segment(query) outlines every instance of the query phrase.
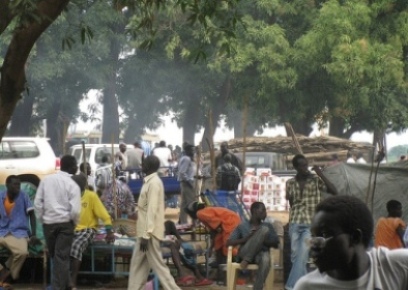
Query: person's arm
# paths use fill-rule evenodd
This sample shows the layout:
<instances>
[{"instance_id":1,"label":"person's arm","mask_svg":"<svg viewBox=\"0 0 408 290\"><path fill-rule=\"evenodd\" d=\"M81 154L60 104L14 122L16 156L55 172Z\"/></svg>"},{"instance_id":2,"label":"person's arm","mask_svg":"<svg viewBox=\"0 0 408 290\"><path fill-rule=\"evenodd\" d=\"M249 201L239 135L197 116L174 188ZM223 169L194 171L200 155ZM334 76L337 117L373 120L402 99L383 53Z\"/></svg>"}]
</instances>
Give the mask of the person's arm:
<instances>
[{"instance_id":1,"label":"person's arm","mask_svg":"<svg viewBox=\"0 0 408 290\"><path fill-rule=\"evenodd\" d=\"M70 217L72 222L76 225L78 222L80 217L81 205L81 192L79 186L72 180L71 179L72 183L67 186L68 190L68 197L70 205Z\"/></svg>"},{"instance_id":2,"label":"person's arm","mask_svg":"<svg viewBox=\"0 0 408 290\"><path fill-rule=\"evenodd\" d=\"M335 187L323 173L319 166L314 165L313 168L313 169L316 173L321 179L323 181L327 188L327 192L328 192L334 195L338 195L338 192L336 188Z\"/></svg>"},{"instance_id":3,"label":"person's arm","mask_svg":"<svg viewBox=\"0 0 408 290\"><path fill-rule=\"evenodd\" d=\"M289 179L286 183L286 199L289 203L290 207L294 206L293 205L293 201L292 188L292 184Z\"/></svg>"},{"instance_id":4,"label":"person's arm","mask_svg":"<svg viewBox=\"0 0 408 290\"><path fill-rule=\"evenodd\" d=\"M396 230L397 233L401 241L405 248L405 246L404 238L406 227L405 222L401 219L400 218L399 224Z\"/></svg>"},{"instance_id":5,"label":"person's arm","mask_svg":"<svg viewBox=\"0 0 408 290\"><path fill-rule=\"evenodd\" d=\"M133 216L135 212L135 202L134 197L128 185L127 184L123 184L124 189L126 193L126 197L127 211L128 217L131 216Z\"/></svg>"},{"instance_id":6,"label":"person's arm","mask_svg":"<svg viewBox=\"0 0 408 290\"><path fill-rule=\"evenodd\" d=\"M244 237L241 230L241 225L239 225L233 232L230 236L227 242L227 246L236 246L244 244L251 238L255 231L251 231L249 235L247 235Z\"/></svg>"},{"instance_id":7,"label":"person's arm","mask_svg":"<svg viewBox=\"0 0 408 290\"><path fill-rule=\"evenodd\" d=\"M93 205L93 209L94 215L98 218L103 221L104 227L105 225L106 234L105 241L109 243L114 241L115 239L114 234L112 228L112 222L111 217L98 196L94 193L91 198Z\"/></svg>"},{"instance_id":8,"label":"person's arm","mask_svg":"<svg viewBox=\"0 0 408 290\"><path fill-rule=\"evenodd\" d=\"M43 209L44 201L44 183L42 182L40 182L39 186L36 192L34 203L34 205L35 213L38 219L43 223L44 207Z\"/></svg>"}]
</instances>

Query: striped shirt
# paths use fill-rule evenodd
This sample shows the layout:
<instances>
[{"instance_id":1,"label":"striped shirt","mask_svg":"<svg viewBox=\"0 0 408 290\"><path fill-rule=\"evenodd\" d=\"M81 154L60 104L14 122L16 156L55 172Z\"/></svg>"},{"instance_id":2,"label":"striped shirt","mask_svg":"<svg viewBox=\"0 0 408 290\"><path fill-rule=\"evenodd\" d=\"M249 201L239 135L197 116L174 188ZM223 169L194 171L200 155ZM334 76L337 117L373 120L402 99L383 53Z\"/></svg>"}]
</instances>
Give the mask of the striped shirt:
<instances>
[{"instance_id":1,"label":"striped shirt","mask_svg":"<svg viewBox=\"0 0 408 290\"><path fill-rule=\"evenodd\" d=\"M321 201L322 193L323 192L327 191L326 185L321 178L315 175L310 175L306 180L303 191L303 193L301 193L299 184L296 179L296 177L288 180L286 183L286 197L288 200L292 200L289 219L289 223L300 224L311 224L313 216L315 212L316 205Z\"/></svg>"}]
</instances>

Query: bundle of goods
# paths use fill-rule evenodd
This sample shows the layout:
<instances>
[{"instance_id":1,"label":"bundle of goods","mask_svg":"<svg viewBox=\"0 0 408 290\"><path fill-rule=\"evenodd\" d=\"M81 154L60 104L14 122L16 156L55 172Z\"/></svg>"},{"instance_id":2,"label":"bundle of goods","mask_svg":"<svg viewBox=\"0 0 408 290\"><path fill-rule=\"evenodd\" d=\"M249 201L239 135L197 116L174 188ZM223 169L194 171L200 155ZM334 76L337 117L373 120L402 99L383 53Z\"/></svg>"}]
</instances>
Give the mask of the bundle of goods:
<instances>
[{"instance_id":1,"label":"bundle of goods","mask_svg":"<svg viewBox=\"0 0 408 290\"><path fill-rule=\"evenodd\" d=\"M248 167L244 175L244 183L243 181L244 188L242 192L242 200L246 207L250 207L251 204L256 201L260 201L264 203L268 211L286 211L288 205L285 196L286 182L290 177L273 176L271 169L267 168L260 168L256 170Z\"/></svg>"}]
</instances>

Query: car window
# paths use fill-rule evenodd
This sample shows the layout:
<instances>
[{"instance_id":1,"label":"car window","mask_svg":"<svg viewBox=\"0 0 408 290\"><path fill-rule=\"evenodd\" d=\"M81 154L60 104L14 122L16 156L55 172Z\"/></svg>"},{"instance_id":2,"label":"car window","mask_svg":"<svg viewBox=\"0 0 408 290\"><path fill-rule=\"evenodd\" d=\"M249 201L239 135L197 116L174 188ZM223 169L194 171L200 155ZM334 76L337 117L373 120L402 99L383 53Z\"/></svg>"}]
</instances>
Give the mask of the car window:
<instances>
[{"instance_id":1,"label":"car window","mask_svg":"<svg viewBox=\"0 0 408 290\"><path fill-rule=\"evenodd\" d=\"M15 159L34 158L39 156L40 154L39 150L35 142L25 141L6 141L8 142L3 142L1 143L0 154L0 159Z\"/></svg>"},{"instance_id":2,"label":"car window","mask_svg":"<svg viewBox=\"0 0 408 290\"><path fill-rule=\"evenodd\" d=\"M78 164L83 162L82 152L82 148L75 148L71 154L72 155L75 157L78 163ZM91 148L87 148L85 149L86 155L86 160L89 161L90 156L91 152Z\"/></svg>"}]
</instances>

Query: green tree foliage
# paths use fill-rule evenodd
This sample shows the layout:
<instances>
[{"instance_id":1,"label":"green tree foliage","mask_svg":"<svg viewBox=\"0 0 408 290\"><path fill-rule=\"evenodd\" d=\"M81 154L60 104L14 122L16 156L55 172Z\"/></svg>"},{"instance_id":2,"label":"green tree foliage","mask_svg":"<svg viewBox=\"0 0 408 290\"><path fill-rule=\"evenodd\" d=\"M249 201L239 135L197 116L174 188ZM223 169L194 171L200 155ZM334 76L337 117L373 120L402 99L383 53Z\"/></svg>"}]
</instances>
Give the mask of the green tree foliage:
<instances>
[{"instance_id":1,"label":"green tree foliage","mask_svg":"<svg viewBox=\"0 0 408 290\"><path fill-rule=\"evenodd\" d=\"M348 138L353 132L364 129L371 131L389 128L399 130L407 126L407 120L406 76L404 71L405 63L406 35L402 32L406 29L407 7L402 1L364 1L350 0L348 1L325 1L322 5L316 18L313 22L311 29L301 36L295 43L295 64L299 79L297 86L302 103L309 102L317 109L313 112L317 116L322 110L322 105L327 108L327 113L322 115L323 121L331 121L331 134Z\"/></svg>"},{"instance_id":2,"label":"green tree foliage","mask_svg":"<svg viewBox=\"0 0 408 290\"><path fill-rule=\"evenodd\" d=\"M8 28L11 38L6 48L1 71L0 96L0 138L4 135L9 121L20 98L26 86L25 66L28 58L36 42L44 32L69 5L67 4L72 3L85 10L99 1L67 0L41 0L37 1L31 0L0 1L0 35L3 35ZM204 34L212 34L223 33L231 35L237 20L237 16L234 8L236 4L236 0L218 1L203 1L181 0L166 2L159 0L149 0L145 1L135 0L118 0L110 2L114 11L125 13L127 11L135 15L132 32L136 34L146 30L152 37L156 32L153 26L155 22L155 17L159 10L171 6L182 11L188 22L192 25L199 23ZM117 42L111 40L110 45L111 58L114 62L109 74L111 85L107 87L108 92L103 92L110 96L111 102L116 96L116 86L111 82L116 82L117 64ZM84 25L80 30L80 38L82 42L92 37L93 31ZM64 40L64 46L71 47L75 41L69 37ZM197 55L202 57L205 50L199 49ZM118 32L114 28L113 33Z\"/></svg>"}]
</instances>

